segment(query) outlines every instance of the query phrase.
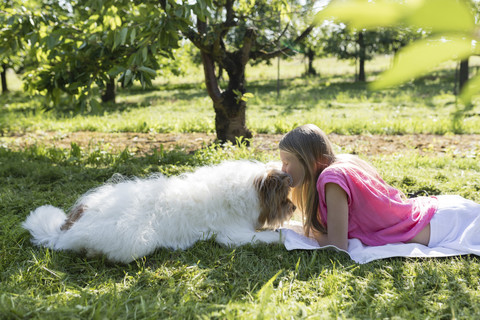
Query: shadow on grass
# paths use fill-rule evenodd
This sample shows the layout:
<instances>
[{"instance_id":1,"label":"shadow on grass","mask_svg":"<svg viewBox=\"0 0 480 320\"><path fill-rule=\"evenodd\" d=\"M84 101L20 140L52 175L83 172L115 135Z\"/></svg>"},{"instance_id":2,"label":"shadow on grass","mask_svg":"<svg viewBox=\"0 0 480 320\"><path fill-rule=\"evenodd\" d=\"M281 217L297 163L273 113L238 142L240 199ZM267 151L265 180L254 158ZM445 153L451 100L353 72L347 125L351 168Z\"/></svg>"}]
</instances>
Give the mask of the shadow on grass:
<instances>
[{"instance_id":1,"label":"shadow on grass","mask_svg":"<svg viewBox=\"0 0 480 320\"><path fill-rule=\"evenodd\" d=\"M288 115L292 113L296 110L303 109L308 110L315 107L320 104L327 108L344 108L341 104L336 103L339 96L343 100L371 101L380 102L386 97L390 99L401 98L405 95L405 91L413 99L421 100L423 104L434 109L442 108L445 106L435 102L434 98L442 93L455 94L455 80L454 71L446 69L434 72L428 75L406 83L398 87L376 91L369 90L368 86L369 82L354 82L347 76L323 77L312 77L289 79L285 79L281 81L280 97L276 99L272 98L272 103L275 103L282 111L282 115ZM248 92L254 92L258 95L267 96L275 95L277 88L277 82L273 80L261 80L249 82L248 87ZM380 73L372 73L376 76Z\"/></svg>"}]
</instances>

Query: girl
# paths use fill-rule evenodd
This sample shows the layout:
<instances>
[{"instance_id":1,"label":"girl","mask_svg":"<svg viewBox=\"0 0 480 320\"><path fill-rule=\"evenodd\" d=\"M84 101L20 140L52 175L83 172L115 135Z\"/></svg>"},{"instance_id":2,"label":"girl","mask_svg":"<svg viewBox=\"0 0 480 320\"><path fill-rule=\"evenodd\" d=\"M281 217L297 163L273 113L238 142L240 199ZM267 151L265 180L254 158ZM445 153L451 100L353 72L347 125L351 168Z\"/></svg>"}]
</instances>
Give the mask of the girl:
<instances>
[{"instance_id":1,"label":"girl","mask_svg":"<svg viewBox=\"0 0 480 320\"><path fill-rule=\"evenodd\" d=\"M349 155L335 155L332 146L325 133L315 125L307 124L296 128L285 135L279 143L280 155L283 165L282 170L292 176L293 199L302 212L303 216L305 234L316 239L320 246L332 245L344 250L348 250L348 238L357 238L366 245L375 246L401 242L412 242L430 246L444 246L460 250L467 248L469 253L480 254L480 205L458 196L419 197L408 199L398 190L385 183L374 168L360 158Z\"/></svg>"}]
</instances>

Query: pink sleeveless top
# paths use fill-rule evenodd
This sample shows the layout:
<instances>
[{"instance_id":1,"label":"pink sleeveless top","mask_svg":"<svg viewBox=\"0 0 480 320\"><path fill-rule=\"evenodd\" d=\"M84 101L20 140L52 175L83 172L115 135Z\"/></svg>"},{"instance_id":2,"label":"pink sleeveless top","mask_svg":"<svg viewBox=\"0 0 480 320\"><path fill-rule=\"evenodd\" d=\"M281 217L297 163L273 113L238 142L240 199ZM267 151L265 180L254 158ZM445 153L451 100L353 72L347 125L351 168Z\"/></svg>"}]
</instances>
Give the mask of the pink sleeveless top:
<instances>
[{"instance_id":1,"label":"pink sleeveless top","mask_svg":"<svg viewBox=\"0 0 480 320\"><path fill-rule=\"evenodd\" d=\"M406 200L402 192L384 183L380 183L374 179L361 168L349 161L339 161L326 168L320 175L317 182L317 190L319 194L319 219L327 229L327 208L325 198L325 184L334 183L340 186L346 193L348 197L349 216L348 221L348 238L357 238L367 245L376 246L399 242L406 242L416 236L431 220L438 207L438 199L434 197L419 197Z\"/></svg>"}]
</instances>

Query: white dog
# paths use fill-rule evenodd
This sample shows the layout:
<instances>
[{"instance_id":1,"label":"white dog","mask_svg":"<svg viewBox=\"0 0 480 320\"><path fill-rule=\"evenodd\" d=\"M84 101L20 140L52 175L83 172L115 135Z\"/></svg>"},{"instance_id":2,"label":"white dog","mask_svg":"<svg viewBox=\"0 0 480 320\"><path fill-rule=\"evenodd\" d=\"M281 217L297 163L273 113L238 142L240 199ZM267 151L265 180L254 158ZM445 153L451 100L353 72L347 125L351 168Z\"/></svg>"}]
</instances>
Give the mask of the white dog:
<instances>
[{"instance_id":1,"label":"white dog","mask_svg":"<svg viewBox=\"0 0 480 320\"><path fill-rule=\"evenodd\" d=\"M173 177L158 175L145 179L124 180L119 182L105 184L88 192L79 199L68 216L61 209L46 205L38 208L29 215L23 225L33 236L32 243L56 250L86 251L88 255L102 253L110 260L126 263L151 253L158 247L177 249L186 249L199 240L204 240L213 236L217 242L230 246L256 242L272 243L281 241L281 233L271 230L255 231L264 227L276 228L290 218L295 210L295 205L288 199L291 181L290 176L271 165L250 161L240 160L238 161L227 161L216 166L202 167L193 172Z\"/></svg>"}]
</instances>

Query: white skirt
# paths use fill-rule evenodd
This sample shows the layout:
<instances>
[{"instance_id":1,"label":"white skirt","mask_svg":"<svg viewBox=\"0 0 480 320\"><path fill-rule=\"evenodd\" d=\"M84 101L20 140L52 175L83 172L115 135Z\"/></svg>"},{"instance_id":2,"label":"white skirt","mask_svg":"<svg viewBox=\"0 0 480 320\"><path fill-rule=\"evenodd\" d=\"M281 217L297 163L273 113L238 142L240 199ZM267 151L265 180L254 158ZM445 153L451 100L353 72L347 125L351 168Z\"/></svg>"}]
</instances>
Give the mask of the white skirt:
<instances>
[{"instance_id":1,"label":"white skirt","mask_svg":"<svg viewBox=\"0 0 480 320\"><path fill-rule=\"evenodd\" d=\"M431 227L431 232L430 236L429 247L440 247L462 251L462 252L480 255L480 204L456 195L445 195L436 197L439 199L439 206L430 223Z\"/></svg>"}]
</instances>

